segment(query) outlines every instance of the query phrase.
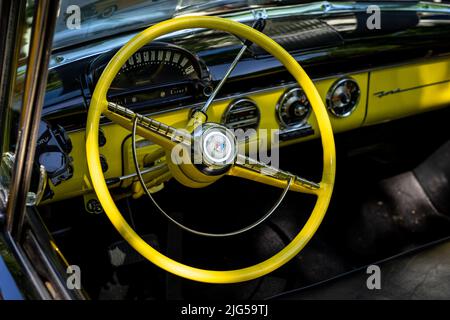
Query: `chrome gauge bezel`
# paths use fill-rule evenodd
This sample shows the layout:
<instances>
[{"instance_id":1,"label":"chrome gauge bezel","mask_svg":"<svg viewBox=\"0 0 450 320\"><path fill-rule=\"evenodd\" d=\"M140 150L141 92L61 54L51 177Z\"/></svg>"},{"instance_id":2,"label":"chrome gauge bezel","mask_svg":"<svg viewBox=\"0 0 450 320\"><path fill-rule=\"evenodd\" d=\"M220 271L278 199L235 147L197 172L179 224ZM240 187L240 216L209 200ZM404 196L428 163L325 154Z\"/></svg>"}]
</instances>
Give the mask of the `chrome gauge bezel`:
<instances>
[{"instance_id":1,"label":"chrome gauge bezel","mask_svg":"<svg viewBox=\"0 0 450 320\"><path fill-rule=\"evenodd\" d=\"M308 98L303 89L299 87L293 87L284 92L283 94L280 98L276 106L276 117L279 123L283 129L294 129L304 127L307 123L312 111L312 109ZM305 95L308 101L309 105L308 111L304 119L297 123L293 124L287 124L283 119L281 114L282 110L281 106L291 97L294 92L300 92Z\"/></svg>"},{"instance_id":2,"label":"chrome gauge bezel","mask_svg":"<svg viewBox=\"0 0 450 320\"><path fill-rule=\"evenodd\" d=\"M334 116L340 118L345 118L351 115L356 109L359 103L361 96L361 90L359 85L357 81L354 79L350 77L344 77L340 79L339 79L333 83L333 84L329 90L326 97L326 106L328 111ZM347 82L351 82L356 86L357 90L357 95L358 95L355 101L353 106L348 111L343 114L340 114L336 112L332 105L331 98L336 90L343 84Z\"/></svg>"}]
</instances>

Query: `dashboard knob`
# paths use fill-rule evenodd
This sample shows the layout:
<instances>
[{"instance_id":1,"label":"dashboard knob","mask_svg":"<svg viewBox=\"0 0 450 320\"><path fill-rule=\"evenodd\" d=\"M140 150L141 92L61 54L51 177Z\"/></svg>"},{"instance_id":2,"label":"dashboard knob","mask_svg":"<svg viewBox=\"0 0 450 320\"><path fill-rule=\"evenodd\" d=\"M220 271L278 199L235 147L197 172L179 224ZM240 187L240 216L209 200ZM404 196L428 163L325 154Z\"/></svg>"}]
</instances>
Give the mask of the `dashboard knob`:
<instances>
[{"instance_id":1,"label":"dashboard knob","mask_svg":"<svg viewBox=\"0 0 450 320\"><path fill-rule=\"evenodd\" d=\"M308 109L302 104L298 102L295 102L293 106L293 108L295 116L299 117L303 117L308 113Z\"/></svg>"}]
</instances>

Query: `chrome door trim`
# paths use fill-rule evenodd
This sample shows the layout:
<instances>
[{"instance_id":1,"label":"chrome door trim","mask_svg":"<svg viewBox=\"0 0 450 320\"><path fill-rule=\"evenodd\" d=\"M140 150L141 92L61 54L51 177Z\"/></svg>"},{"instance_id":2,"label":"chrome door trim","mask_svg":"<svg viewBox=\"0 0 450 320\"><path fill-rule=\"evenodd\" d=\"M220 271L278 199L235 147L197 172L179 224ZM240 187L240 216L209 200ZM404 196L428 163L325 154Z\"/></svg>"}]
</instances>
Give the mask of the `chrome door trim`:
<instances>
[{"instance_id":1,"label":"chrome door trim","mask_svg":"<svg viewBox=\"0 0 450 320\"><path fill-rule=\"evenodd\" d=\"M15 160L16 158L6 211L6 218L7 230L14 236L20 237L24 219L26 203L26 197L30 184L40 120L44 99L48 73L49 60L55 26L55 20L59 7L59 1L43 0L38 2L38 4L35 9L32 33L30 41L30 46L28 62L25 78L22 111L19 126L18 140L16 145Z\"/></svg>"}]
</instances>

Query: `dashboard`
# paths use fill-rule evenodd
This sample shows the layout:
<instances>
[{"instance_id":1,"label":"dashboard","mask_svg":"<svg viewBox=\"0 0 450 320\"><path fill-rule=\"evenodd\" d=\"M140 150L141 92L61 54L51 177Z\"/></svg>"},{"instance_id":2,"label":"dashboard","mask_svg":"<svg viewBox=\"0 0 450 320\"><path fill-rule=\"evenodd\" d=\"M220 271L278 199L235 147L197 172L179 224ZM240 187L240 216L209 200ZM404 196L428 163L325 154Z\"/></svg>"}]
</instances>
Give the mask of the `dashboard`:
<instances>
[{"instance_id":1,"label":"dashboard","mask_svg":"<svg viewBox=\"0 0 450 320\"><path fill-rule=\"evenodd\" d=\"M328 110L334 132L338 133L444 107L450 106L450 28L447 19L427 16L428 26L418 24L405 30L373 36L340 30L335 19L314 21L314 30L326 35L327 43L317 46L319 39L299 36L298 30L287 31L286 26L293 22L288 19L271 23L266 33L285 45L312 78ZM178 35L147 45L134 54L122 68L114 80L108 93L109 100L156 119L171 126L184 127L192 111L202 106L227 69L242 44L240 39L230 35L208 30L201 30L185 35ZM85 156L85 122L90 99L97 80L106 65L127 38L109 40L105 42L53 54L43 118L51 133L64 137L66 145L70 140L70 147L59 148L64 155L63 167L48 176L51 180L44 203L80 196L84 197L87 209L94 212L98 209L89 179ZM281 146L298 143L318 137L317 124L306 95L274 58L251 47L228 80L208 112L209 121L221 123L232 129L259 129L276 130ZM111 188L127 189L133 182L117 182L120 177L133 174L134 168L131 152L130 132L104 118L102 124L99 141L102 166L106 177L111 183ZM137 147L139 161L144 165L149 154L158 154L159 147L146 140L139 140ZM44 143L39 152L40 164L54 167L54 157Z\"/></svg>"}]
</instances>

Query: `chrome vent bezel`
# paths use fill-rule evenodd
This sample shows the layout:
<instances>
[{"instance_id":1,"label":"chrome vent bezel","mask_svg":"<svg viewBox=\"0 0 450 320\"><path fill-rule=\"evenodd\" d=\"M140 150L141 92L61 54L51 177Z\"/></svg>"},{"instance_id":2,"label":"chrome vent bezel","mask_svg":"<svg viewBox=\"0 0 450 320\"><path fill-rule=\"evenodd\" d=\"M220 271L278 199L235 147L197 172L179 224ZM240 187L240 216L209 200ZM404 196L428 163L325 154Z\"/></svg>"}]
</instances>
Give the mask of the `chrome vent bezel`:
<instances>
[{"instance_id":1,"label":"chrome vent bezel","mask_svg":"<svg viewBox=\"0 0 450 320\"><path fill-rule=\"evenodd\" d=\"M221 123L226 127L233 130L245 128L251 128L256 130L259 126L261 117L261 113L259 108L255 101L249 98L240 98L230 103L226 110L222 116ZM239 107L243 103L252 105L252 107L249 106L250 110L256 110L257 115L253 118L246 120L241 121L245 125L239 126L230 126L230 124L235 123L240 123L238 122L229 122L229 116L234 113L239 113L235 109ZM246 126L244 121L248 121L250 123ZM254 121L250 121L249 120L256 118ZM241 111L243 110L238 110Z\"/></svg>"},{"instance_id":2,"label":"chrome vent bezel","mask_svg":"<svg viewBox=\"0 0 450 320\"><path fill-rule=\"evenodd\" d=\"M344 118L348 117L353 114L357 107L360 101L361 95L361 90L359 85L357 81L354 79L350 77L342 77L344 78L339 79L333 83L333 84L328 91L326 98L326 106L328 111L334 116L338 118ZM351 82L356 86L357 90L357 97L352 106L349 110L342 114L338 113L335 108L331 105L331 99L335 91L342 85L347 82Z\"/></svg>"}]
</instances>

